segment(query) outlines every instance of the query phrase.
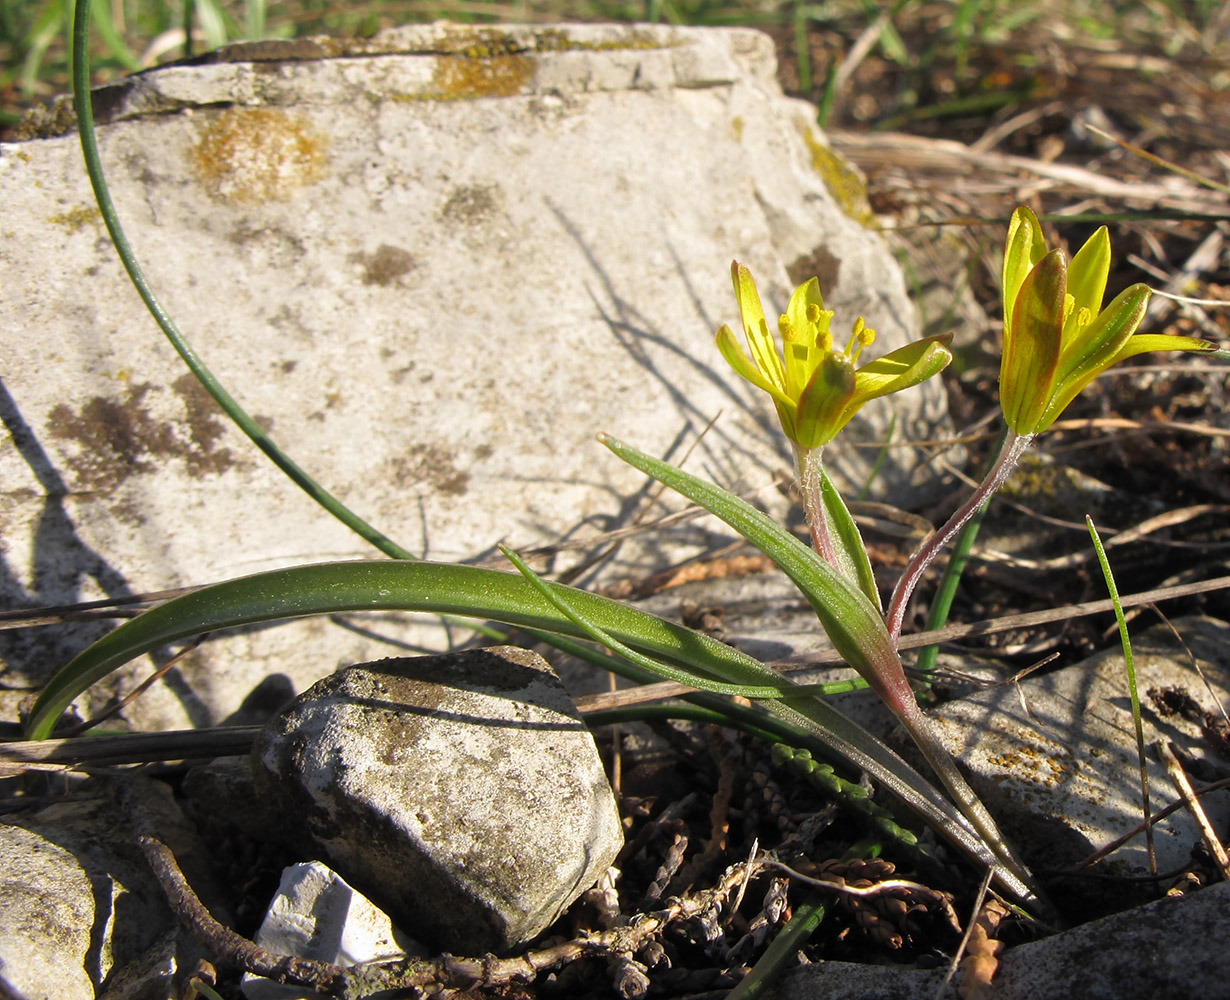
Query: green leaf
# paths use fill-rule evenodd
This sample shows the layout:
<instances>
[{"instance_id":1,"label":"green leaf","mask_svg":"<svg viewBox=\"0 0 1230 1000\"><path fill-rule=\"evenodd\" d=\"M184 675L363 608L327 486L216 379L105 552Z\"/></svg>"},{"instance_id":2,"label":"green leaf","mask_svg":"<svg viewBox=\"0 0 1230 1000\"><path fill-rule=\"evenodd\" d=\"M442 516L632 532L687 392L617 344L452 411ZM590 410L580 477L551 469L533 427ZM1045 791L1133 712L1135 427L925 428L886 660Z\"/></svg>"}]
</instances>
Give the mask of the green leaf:
<instances>
[{"instance_id":1,"label":"green leaf","mask_svg":"<svg viewBox=\"0 0 1230 1000\"><path fill-rule=\"evenodd\" d=\"M219 629L302 616L366 610L400 610L452 614L495 620L530 629L580 637L585 633L519 576L487 569L425 562L382 561L324 564L277 570L207 587L165 603L124 624L83 651L57 673L35 703L26 731L30 739L48 738L59 715L76 696L129 660L175 641ZM886 746L820 699L800 695L765 704L775 715L865 771L978 862L996 868L1008 893L1027 900L1028 886L1001 866L948 800ZM578 612L639 653L732 682L782 684L782 676L760 662L705 635L588 592L551 584ZM696 694L690 698L706 705L723 705L714 695Z\"/></svg>"},{"instance_id":2,"label":"green leaf","mask_svg":"<svg viewBox=\"0 0 1230 1000\"><path fill-rule=\"evenodd\" d=\"M822 504L822 511L841 571L850 579L855 581L862 592L870 600L877 610L882 613L882 604L866 548L856 524L838 491L821 465L820 470L820 497Z\"/></svg>"},{"instance_id":3,"label":"green leaf","mask_svg":"<svg viewBox=\"0 0 1230 1000\"><path fill-rule=\"evenodd\" d=\"M1046 906L1033 890L1028 869L1013 856L986 810L960 775L917 705L882 617L862 591L779 524L734 495L603 434L598 438L622 459L664 483L718 517L771 558L791 578L811 604L831 642L903 722L960 806L960 812L931 785L913 772L886 746L840 715L842 730L828 736L846 741L856 731L871 742L849 743L839 751L874 776L884 767L894 776L888 787L918 811L941 804L949 819L939 830L993 872L1001 885L1015 896ZM814 726L832 725L832 708L817 698L791 698L765 704L770 712L817 735ZM856 755L869 751L869 759L859 762ZM926 804L913 796L926 795Z\"/></svg>"},{"instance_id":4,"label":"green leaf","mask_svg":"<svg viewBox=\"0 0 1230 1000\"><path fill-rule=\"evenodd\" d=\"M207 587L165 603L124 624L83 651L55 675L34 704L26 731L30 739L47 738L57 718L76 696L129 660L181 639L220 629L282 619L354 611L401 610L463 615L584 638L586 634L540 596L529 583L516 575L486 569L425 562L372 561L311 565L267 572ZM572 605L611 634L644 653L678 665L698 665L701 669L733 682L780 683L780 676L753 658L700 633L581 590L562 587Z\"/></svg>"}]
</instances>

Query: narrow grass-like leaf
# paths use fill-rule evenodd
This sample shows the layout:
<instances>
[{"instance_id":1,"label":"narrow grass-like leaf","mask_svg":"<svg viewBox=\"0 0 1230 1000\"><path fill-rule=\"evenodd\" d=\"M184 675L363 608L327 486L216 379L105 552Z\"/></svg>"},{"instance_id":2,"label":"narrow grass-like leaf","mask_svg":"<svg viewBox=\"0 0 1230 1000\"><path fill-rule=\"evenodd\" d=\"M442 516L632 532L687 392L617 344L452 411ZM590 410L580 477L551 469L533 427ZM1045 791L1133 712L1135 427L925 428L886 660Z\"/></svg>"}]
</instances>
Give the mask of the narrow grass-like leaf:
<instances>
[{"instance_id":1,"label":"narrow grass-like leaf","mask_svg":"<svg viewBox=\"0 0 1230 1000\"><path fill-rule=\"evenodd\" d=\"M858 528L843 499L822 466L820 472L820 496L823 513L830 537L844 572L857 583L858 587L878 611L882 611L882 605L867 551Z\"/></svg>"},{"instance_id":2,"label":"narrow grass-like leaf","mask_svg":"<svg viewBox=\"0 0 1230 1000\"><path fill-rule=\"evenodd\" d=\"M587 636L637 666L664 679L691 686L710 693L743 697L751 699L780 698L791 686L785 680L773 686L763 686L730 684L673 667L639 653L576 611L562 593L539 576L512 550L500 544L499 549L523 577L537 590L540 595Z\"/></svg>"},{"instance_id":3,"label":"narrow grass-like leaf","mask_svg":"<svg viewBox=\"0 0 1230 1000\"><path fill-rule=\"evenodd\" d=\"M868 649L883 645L888 637L878 611L852 581L847 580L781 525L732 494L639 451L607 435L600 435L599 440L623 460L671 487L724 521L773 560L800 589L818 615L826 633L844 659L869 681L876 665L869 656Z\"/></svg>"},{"instance_id":4,"label":"narrow grass-like leaf","mask_svg":"<svg viewBox=\"0 0 1230 1000\"><path fill-rule=\"evenodd\" d=\"M1137 746L1143 811L1150 871L1154 874L1158 873L1152 827L1149 822L1150 808L1147 767L1145 752L1143 728L1130 639L1123 610L1111 568L1098 532L1090 516L1086 514L1085 518L1114 609L1123 651Z\"/></svg>"},{"instance_id":5,"label":"narrow grass-like leaf","mask_svg":"<svg viewBox=\"0 0 1230 1000\"><path fill-rule=\"evenodd\" d=\"M124 624L82 652L56 674L35 703L27 729L31 738L46 738L59 714L76 696L128 660L189 636L248 624L313 615L370 610L405 610L464 615L584 638L586 634L540 596L531 584L516 575L474 567L411 561L374 561L310 565L268 572L206 587L163 604ZM677 665L694 664L727 680L754 683L780 680L780 676L752 658L712 638L585 591L564 588L571 603L610 634L638 649Z\"/></svg>"},{"instance_id":6,"label":"narrow grass-like leaf","mask_svg":"<svg viewBox=\"0 0 1230 1000\"><path fill-rule=\"evenodd\" d=\"M938 829L959 842L984 864L993 869L999 882L1011 893L1050 908L1033 887L1028 869L1016 858L985 807L966 782L917 705L884 622L876 609L857 587L777 523L736 496L602 434L599 439L624 461L660 480L727 523L768 556L788 575L809 601L834 647L866 680L909 729L913 738L960 808L959 812L941 795L939 800L956 824ZM819 706L833 710L818 699L786 698L770 704L770 712L824 726L817 714ZM875 747L892 754L884 744L873 739ZM939 794L929 782L925 782L927 794ZM923 792L921 787L910 785L911 792Z\"/></svg>"},{"instance_id":7,"label":"narrow grass-like leaf","mask_svg":"<svg viewBox=\"0 0 1230 1000\"><path fill-rule=\"evenodd\" d=\"M125 623L82 652L57 673L35 703L26 729L30 739L47 738L60 714L77 695L127 661L178 640L220 629L309 615L359 611L400 610L464 615L580 638L585 633L519 576L477 567L406 561L380 561L313 565L273 571L207 587L167 602ZM793 696L763 703L775 716L867 773L978 863L995 868L1004 888L1018 899L1029 900L1029 887L999 861L948 800L895 753L835 709L815 697ZM551 583L584 616L633 649L667 663L738 683L779 684L781 677L762 663L708 636L591 593ZM712 706L711 695L690 696Z\"/></svg>"},{"instance_id":8,"label":"narrow grass-like leaf","mask_svg":"<svg viewBox=\"0 0 1230 1000\"><path fill-rule=\"evenodd\" d=\"M636 651L575 610L560 588L554 588L536 573L512 550L500 544L499 549L523 577L531 583L541 596L579 628L590 639L609 649L620 657L656 677L692 687L710 693L758 700L780 698L787 694L799 695L828 692L830 684L797 685L784 678L771 685L752 685L727 683L689 671L678 669ZM561 649L554 637L545 640Z\"/></svg>"},{"instance_id":9,"label":"narrow grass-like leaf","mask_svg":"<svg viewBox=\"0 0 1230 1000\"><path fill-rule=\"evenodd\" d=\"M118 254L135 288L154 320L193 374L228 416L288 478L337 519L385 554L397 559L410 559L412 555L344 505L291 459L225 389L186 340L153 291L124 232L107 185L96 138L89 84L89 42L90 0L77 0L73 22L73 102L85 164L102 218ZM222 17L215 0L200 0L199 8L202 16L211 11Z\"/></svg>"},{"instance_id":10,"label":"narrow grass-like leaf","mask_svg":"<svg viewBox=\"0 0 1230 1000\"><path fill-rule=\"evenodd\" d=\"M764 992L773 981L791 962L797 951L805 945L826 914L825 904L816 896L795 904L791 918L776 936L763 954L746 976L726 995L725 1000L753 1000Z\"/></svg>"}]
</instances>

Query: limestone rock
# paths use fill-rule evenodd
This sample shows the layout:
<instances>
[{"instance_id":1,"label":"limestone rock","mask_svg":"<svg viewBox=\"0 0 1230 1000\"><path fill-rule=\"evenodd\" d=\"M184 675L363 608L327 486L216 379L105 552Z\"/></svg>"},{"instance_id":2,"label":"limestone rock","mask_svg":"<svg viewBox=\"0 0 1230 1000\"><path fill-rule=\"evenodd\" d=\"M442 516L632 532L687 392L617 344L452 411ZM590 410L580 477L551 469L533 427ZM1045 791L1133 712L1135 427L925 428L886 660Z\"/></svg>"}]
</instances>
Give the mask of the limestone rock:
<instances>
[{"instance_id":1,"label":"limestone rock","mask_svg":"<svg viewBox=\"0 0 1230 1000\"><path fill-rule=\"evenodd\" d=\"M285 869L276 895L268 910L255 939L257 945L272 953L322 961L344 966L422 954L417 945L394 928L387 916L325 865L314 862L292 866ZM243 978L242 991L249 1000L312 1000L320 995L311 990L279 984L247 973Z\"/></svg>"},{"instance_id":2,"label":"limestone rock","mask_svg":"<svg viewBox=\"0 0 1230 1000\"><path fill-rule=\"evenodd\" d=\"M728 371L712 342L718 324L738 321L727 270L733 257L752 267L768 309L782 308L793 284L817 273L839 337L859 313L879 332L872 352L895 349L918 332L899 267L858 203L859 178L828 151L810 106L781 96L770 38L750 30L620 26L482 27L432 24L355 40L234 45L212 61L151 70L96 93L102 159L123 223L152 284L204 359L275 440L345 502L416 554L450 560L481 557L503 538L519 548L622 524L642 479L592 440L605 430L648 452L674 457L721 410L687 467L737 491L764 485L791 460L767 399ZM371 551L293 486L224 418L181 365L131 291L95 210L74 135L1 146L0 320L18 335L0 343L0 416L11 434L0 441L1 598L10 608L122 596ZM372 635L442 649L444 630L388 617L237 630L211 639L125 712L136 729L213 725L232 715L261 673L284 672L301 691L330 663L357 662L384 654ZM898 438L935 438L945 402L935 381L867 407L825 452L835 474L861 484L876 451L850 446L882 434L892 409ZM0 637L0 656L13 683L37 683L99 631L99 625ZM640 570L715 542L712 522L696 522L621 555ZM874 487L901 497L911 475L907 449L892 449Z\"/></svg>"},{"instance_id":3,"label":"limestone rock","mask_svg":"<svg viewBox=\"0 0 1230 1000\"><path fill-rule=\"evenodd\" d=\"M1122 651L1115 648L1063 669L1011 685L993 687L944 704L930 713L945 744L970 771L971 784L1035 867L1054 870L1067 867L1135 827L1141 820L1139 768ZM1141 702L1153 811L1178 797L1151 747L1160 738L1174 743L1217 777L1230 763L1219 755L1197 725L1174 715L1162 716L1148 689L1180 688L1207 711L1218 711L1184 648L1166 624L1132 635L1135 670ZM1173 622L1221 704L1230 703L1230 624L1195 616ZM1159 871L1171 871L1188 863L1201 834L1187 811L1180 808L1153 828ZM1148 872L1143 832L1110 855L1109 862L1134 875ZM1224 796L1206 796L1203 805L1217 828L1230 823L1230 806ZM900 749L910 752L904 738Z\"/></svg>"},{"instance_id":4,"label":"limestone rock","mask_svg":"<svg viewBox=\"0 0 1230 1000\"><path fill-rule=\"evenodd\" d=\"M389 912L400 925L435 946L467 955L512 947L542 931L607 869L622 843L622 831L613 796L591 736L549 666L535 654L508 646L431 657L387 660L346 669L319 682L263 730L252 755L257 787L281 814L285 837L305 851L323 852L335 870Z\"/></svg>"},{"instance_id":5,"label":"limestone rock","mask_svg":"<svg viewBox=\"0 0 1230 1000\"><path fill-rule=\"evenodd\" d=\"M0 824L0 979L22 997L93 1000L98 990L119 1000L173 989L171 981L177 962L191 964L200 953L195 945L165 933L177 927L166 904L164 894L141 855L125 815L98 791L80 801L64 801ZM203 863L201 847L165 785L131 778L134 794L141 796L152 823L176 854L193 885L222 920L228 916Z\"/></svg>"},{"instance_id":6,"label":"limestone rock","mask_svg":"<svg viewBox=\"0 0 1230 1000\"><path fill-rule=\"evenodd\" d=\"M34 831L6 824L0 827L0 959L0 980L20 996L58 997L67 1000L94 1000L95 983L87 969L94 915L94 901L90 879L72 854Z\"/></svg>"}]
</instances>

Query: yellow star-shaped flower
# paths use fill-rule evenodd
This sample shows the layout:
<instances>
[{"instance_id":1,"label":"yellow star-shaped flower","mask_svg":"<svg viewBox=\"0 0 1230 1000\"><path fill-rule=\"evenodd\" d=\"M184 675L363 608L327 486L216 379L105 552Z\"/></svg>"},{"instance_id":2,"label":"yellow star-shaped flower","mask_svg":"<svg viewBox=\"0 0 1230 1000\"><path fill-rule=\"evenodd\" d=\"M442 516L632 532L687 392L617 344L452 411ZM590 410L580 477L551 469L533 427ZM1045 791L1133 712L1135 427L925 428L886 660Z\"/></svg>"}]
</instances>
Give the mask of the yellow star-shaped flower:
<instances>
[{"instance_id":1,"label":"yellow star-shaped flower","mask_svg":"<svg viewBox=\"0 0 1230 1000\"><path fill-rule=\"evenodd\" d=\"M947 366L953 356L946 346L952 335L932 337L915 342L858 368L854 367L861 351L873 342L875 334L860 317L854 323L851 338L844 350L836 351L829 328L833 313L825 309L816 277L797 287L777 325L782 341L781 353L769 330L754 281L747 267L732 262L732 279L750 355L744 354L729 326L723 325L716 334L717 347L736 373L772 396L784 433L799 449L812 449L828 443L866 402L924 381Z\"/></svg>"},{"instance_id":2,"label":"yellow star-shaped flower","mask_svg":"<svg viewBox=\"0 0 1230 1000\"><path fill-rule=\"evenodd\" d=\"M1020 435L1033 435L1048 428L1082 389L1107 368L1137 354L1155 350L1216 351L1217 345L1192 338L1158 334L1136 334L1152 292L1140 282L1124 290L1104 310L1102 306L1111 260L1110 242L1105 226L1093 234L1069 263L1062 249L1048 251L1037 217L1026 207L1016 209L1010 222L1004 258L1002 282L1004 337L1000 379L1001 406L1008 425Z\"/></svg>"}]
</instances>

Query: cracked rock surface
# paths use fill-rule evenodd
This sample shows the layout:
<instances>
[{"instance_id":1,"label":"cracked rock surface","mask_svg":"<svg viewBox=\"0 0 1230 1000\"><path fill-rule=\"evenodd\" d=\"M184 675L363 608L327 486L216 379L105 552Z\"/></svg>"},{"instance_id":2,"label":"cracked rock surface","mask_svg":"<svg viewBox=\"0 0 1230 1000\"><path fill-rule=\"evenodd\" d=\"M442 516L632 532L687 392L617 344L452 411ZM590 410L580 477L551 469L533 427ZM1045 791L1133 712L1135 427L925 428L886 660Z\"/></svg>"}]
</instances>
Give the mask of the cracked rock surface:
<instances>
[{"instance_id":1,"label":"cracked rock surface","mask_svg":"<svg viewBox=\"0 0 1230 1000\"><path fill-rule=\"evenodd\" d=\"M402 927L438 947L464 954L508 950L544 929L609 867L624 840L615 801L592 738L551 668L538 655L509 646L428 657L393 659L347 668L317 683L265 727L251 754L257 785L280 819L284 838L311 856L324 855L337 872L389 912Z\"/></svg>"}]
</instances>

